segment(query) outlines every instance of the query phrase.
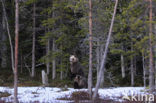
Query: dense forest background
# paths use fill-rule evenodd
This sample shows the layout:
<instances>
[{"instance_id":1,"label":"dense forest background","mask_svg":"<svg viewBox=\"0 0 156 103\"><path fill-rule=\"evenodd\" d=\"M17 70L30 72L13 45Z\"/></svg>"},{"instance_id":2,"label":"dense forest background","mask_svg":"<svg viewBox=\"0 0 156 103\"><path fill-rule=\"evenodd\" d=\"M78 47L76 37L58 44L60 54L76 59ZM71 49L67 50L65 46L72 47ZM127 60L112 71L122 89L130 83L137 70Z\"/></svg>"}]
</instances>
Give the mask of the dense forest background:
<instances>
[{"instance_id":1,"label":"dense forest background","mask_svg":"<svg viewBox=\"0 0 156 103\"><path fill-rule=\"evenodd\" d=\"M41 71L45 70L48 75L49 82L49 86L59 86L61 87L65 85L72 86L72 82L69 76L70 66L69 59L70 55L76 55L79 59L80 63L83 65L86 77L88 76L89 60L89 37L90 35L88 29L88 0L20 0L19 16L19 24L20 28L19 35L19 62L18 69L19 81L19 86L32 86L41 85ZM110 44L105 69L103 72L101 87L120 86L148 86L149 70L149 4L148 0L119 0L119 1ZM11 40L14 50L15 26L15 10L14 0L1 0L0 7L0 77L0 85L7 86L13 86L13 77L11 48L10 41ZM109 30L113 12L115 0L92 0L93 8L92 6L93 34L93 85L95 85L97 78L104 49ZM155 40L156 30L156 0L153 0L153 19L152 24L153 28L152 37L154 65L155 71L156 73L156 44ZM8 37L10 33L11 39Z\"/></svg>"}]
</instances>

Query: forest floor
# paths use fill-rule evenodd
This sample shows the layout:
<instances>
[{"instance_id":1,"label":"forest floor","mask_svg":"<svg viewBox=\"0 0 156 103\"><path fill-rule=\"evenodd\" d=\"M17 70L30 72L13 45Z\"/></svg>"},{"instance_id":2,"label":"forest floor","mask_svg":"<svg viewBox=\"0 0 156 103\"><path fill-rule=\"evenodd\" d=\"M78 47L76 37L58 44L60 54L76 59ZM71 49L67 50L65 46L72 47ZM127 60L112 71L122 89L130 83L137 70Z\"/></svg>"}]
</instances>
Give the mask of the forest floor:
<instances>
[{"instance_id":1,"label":"forest floor","mask_svg":"<svg viewBox=\"0 0 156 103\"><path fill-rule=\"evenodd\" d=\"M83 102L81 100L81 103L85 102L86 103L90 102L87 99L88 98L86 92L87 94L87 89L82 89L64 88L46 87L19 87L18 90L18 99L20 103L70 103L75 103L75 100L78 99L83 100ZM141 87L119 87L115 88L109 88L99 89L99 94L100 102L97 103L108 103L109 100L109 103L122 103L120 102L127 103L144 103L142 102L146 100L145 99L149 100L150 96L150 94L145 93L145 88ZM0 87L0 103L10 102L11 103L13 100L13 88L7 87ZM147 97L146 99L145 96L146 98L145 94L149 95ZM80 98L79 99L77 94L79 94ZM140 98L142 97L143 94L144 98ZM136 102L136 101L140 101L141 102ZM87 100L86 102L85 99ZM84 97L86 96L86 98ZM124 100L123 98L124 96Z\"/></svg>"}]
</instances>

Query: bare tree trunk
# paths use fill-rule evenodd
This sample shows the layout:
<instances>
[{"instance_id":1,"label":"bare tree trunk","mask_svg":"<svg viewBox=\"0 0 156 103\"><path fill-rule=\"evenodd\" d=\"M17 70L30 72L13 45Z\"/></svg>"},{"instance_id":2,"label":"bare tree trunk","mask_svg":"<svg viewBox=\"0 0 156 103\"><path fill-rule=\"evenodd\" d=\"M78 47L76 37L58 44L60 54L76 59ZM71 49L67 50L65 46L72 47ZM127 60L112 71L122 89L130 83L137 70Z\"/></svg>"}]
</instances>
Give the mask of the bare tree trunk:
<instances>
[{"instance_id":1,"label":"bare tree trunk","mask_svg":"<svg viewBox=\"0 0 156 103\"><path fill-rule=\"evenodd\" d=\"M154 61L155 65L155 91L156 89L156 46L155 44L154 51L155 57ZM156 25L154 25L154 32L156 35Z\"/></svg>"},{"instance_id":2,"label":"bare tree trunk","mask_svg":"<svg viewBox=\"0 0 156 103\"><path fill-rule=\"evenodd\" d=\"M56 37L53 37L52 42L52 50L53 54L52 65L52 79L54 80L56 77L56 59L54 55L56 51L55 38ZM52 12L52 17L55 17L55 11ZM53 0L52 1L52 9L54 9L54 4L53 6L54 2ZM54 31L54 28L52 28L52 31Z\"/></svg>"},{"instance_id":3,"label":"bare tree trunk","mask_svg":"<svg viewBox=\"0 0 156 103\"><path fill-rule=\"evenodd\" d=\"M43 69L41 73L42 75L42 82L43 86L48 86L48 79L47 72L46 74L44 70Z\"/></svg>"},{"instance_id":4,"label":"bare tree trunk","mask_svg":"<svg viewBox=\"0 0 156 103\"><path fill-rule=\"evenodd\" d=\"M131 57L131 85L133 88L134 84L134 68L133 61L133 57Z\"/></svg>"},{"instance_id":5,"label":"bare tree trunk","mask_svg":"<svg viewBox=\"0 0 156 103\"><path fill-rule=\"evenodd\" d=\"M20 73L23 73L23 55L21 51L21 58L20 59L21 63L21 67L20 65L21 69Z\"/></svg>"},{"instance_id":6,"label":"bare tree trunk","mask_svg":"<svg viewBox=\"0 0 156 103\"><path fill-rule=\"evenodd\" d=\"M134 86L134 66L133 63L134 65L133 60L133 56L131 56L131 86ZM133 43L131 43L131 51L133 51Z\"/></svg>"},{"instance_id":7,"label":"bare tree trunk","mask_svg":"<svg viewBox=\"0 0 156 103\"><path fill-rule=\"evenodd\" d=\"M135 66L137 66L136 61L137 63L136 56L134 56L133 60L134 58L133 62L134 61L133 63L134 67L134 76L136 76L136 71L137 67Z\"/></svg>"},{"instance_id":8,"label":"bare tree trunk","mask_svg":"<svg viewBox=\"0 0 156 103\"><path fill-rule=\"evenodd\" d=\"M34 1L33 6L33 35L32 48L32 72L31 77L34 77L35 75L35 46L36 36L35 38L36 32L36 28L35 30L36 26L35 27L36 23L36 16L35 18L36 12L36 5Z\"/></svg>"},{"instance_id":9,"label":"bare tree trunk","mask_svg":"<svg viewBox=\"0 0 156 103\"><path fill-rule=\"evenodd\" d=\"M65 77L66 79L68 75L68 71L70 67L69 68L68 62L67 60L66 65L66 70Z\"/></svg>"},{"instance_id":10,"label":"bare tree trunk","mask_svg":"<svg viewBox=\"0 0 156 103\"><path fill-rule=\"evenodd\" d=\"M99 49L100 45L99 40L97 42L96 55L97 62L96 65L97 74L97 78L98 78L98 74L100 66L100 47Z\"/></svg>"},{"instance_id":11,"label":"bare tree trunk","mask_svg":"<svg viewBox=\"0 0 156 103\"><path fill-rule=\"evenodd\" d=\"M124 57L122 53L121 54L121 66L122 78L125 78L125 72L124 61Z\"/></svg>"},{"instance_id":12,"label":"bare tree trunk","mask_svg":"<svg viewBox=\"0 0 156 103\"><path fill-rule=\"evenodd\" d=\"M90 97L91 99L92 95L92 0L89 0L89 68L88 81L88 89Z\"/></svg>"},{"instance_id":13,"label":"bare tree trunk","mask_svg":"<svg viewBox=\"0 0 156 103\"><path fill-rule=\"evenodd\" d=\"M105 71L103 70L105 67L106 60L108 49L108 47L109 45L112 32L114 21L116 13L117 6L118 4L118 0L116 0L115 7L114 6L114 11L112 19L111 24L109 31L109 32L106 44L104 54L102 58L100 69L98 78L95 89L93 96L93 100L95 100L97 96L98 90L100 85L102 73L102 71Z\"/></svg>"},{"instance_id":14,"label":"bare tree trunk","mask_svg":"<svg viewBox=\"0 0 156 103\"><path fill-rule=\"evenodd\" d=\"M62 81L63 77L63 66L62 68L63 64L63 52L62 54L63 50L62 43L61 45L61 65L60 78Z\"/></svg>"},{"instance_id":15,"label":"bare tree trunk","mask_svg":"<svg viewBox=\"0 0 156 103\"><path fill-rule=\"evenodd\" d=\"M100 86L102 89L104 86L104 71L102 71L101 81Z\"/></svg>"},{"instance_id":16,"label":"bare tree trunk","mask_svg":"<svg viewBox=\"0 0 156 103\"><path fill-rule=\"evenodd\" d=\"M18 101L17 95L18 93L17 94L18 90L17 86L18 78L18 73L17 75L18 67L18 43L19 37L18 39L19 35L19 1L17 0L15 0L15 62L14 77L14 103L17 103Z\"/></svg>"},{"instance_id":17,"label":"bare tree trunk","mask_svg":"<svg viewBox=\"0 0 156 103\"><path fill-rule=\"evenodd\" d=\"M46 62L47 74L49 74L50 70L49 72L50 69L50 65L49 58L48 54L49 56L50 46L50 40L48 39L46 47L47 60Z\"/></svg>"},{"instance_id":18,"label":"bare tree trunk","mask_svg":"<svg viewBox=\"0 0 156 103\"><path fill-rule=\"evenodd\" d=\"M1 0L4 14L6 23L7 29L9 40L10 45L11 57L12 69L14 72L14 53L12 41L10 31L7 17L6 13L5 4L3 0Z\"/></svg>"},{"instance_id":19,"label":"bare tree trunk","mask_svg":"<svg viewBox=\"0 0 156 103\"><path fill-rule=\"evenodd\" d=\"M63 69L62 64L63 66L62 57L61 60L61 68L60 75L60 79L63 80Z\"/></svg>"},{"instance_id":20,"label":"bare tree trunk","mask_svg":"<svg viewBox=\"0 0 156 103\"><path fill-rule=\"evenodd\" d=\"M56 60L54 56L53 56L52 65L52 79L54 80L56 77ZM52 46L53 55L54 55L55 50L56 52L55 47L55 39L53 39L53 48Z\"/></svg>"},{"instance_id":21,"label":"bare tree trunk","mask_svg":"<svg viewBox=\"0 0 156 103\"><path fill-rule=\"evenodd\" d=\"M145 62L144 53L142 53L142 57L143 69L143 75L144 87L146 87L146 71Z\"/></svg>"},{"instance_id":22,"label":"bare tree trunk","mask_svg":"<svg viewBox=\"0 0 156 103\"><path fill-rule=\"evenodd\" d=\"M149 47L150 51L149 62L149 82L150 92L153 92L155 87L154 84L154 72L153 59L153 51L152 46L153 48L152 41L152 0L149 0L149 5L150 9L149 14L149 18L150 22L149 27Z\"/></svg>"},{"instance_id":23,"label":"bare tree trunk","mask_svg":"<svg viewBox=\"0 0 156 103\"><path fill-rule=\"evenodd\" d=\"M105 71L103 69L102 73L100 86L102 89L104 86L104 76L105 78L104 73ZM104 50L103 47L104 49L104 45L102 44L100 48L100 61L102 61L102 58ZM100 68L100 63L99 65L99 70ZM99 76L99 71L98 74ZM98 77L97 78L98 80Z\"/></svg>"}]
</instances>

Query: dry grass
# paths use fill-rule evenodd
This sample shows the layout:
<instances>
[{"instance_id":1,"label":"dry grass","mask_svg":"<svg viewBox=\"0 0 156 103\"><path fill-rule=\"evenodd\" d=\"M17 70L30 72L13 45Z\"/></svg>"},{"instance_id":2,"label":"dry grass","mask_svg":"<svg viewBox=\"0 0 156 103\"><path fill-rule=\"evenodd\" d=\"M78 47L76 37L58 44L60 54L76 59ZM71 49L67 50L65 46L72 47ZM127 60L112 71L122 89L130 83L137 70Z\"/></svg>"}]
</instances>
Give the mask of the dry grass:
<instances>
[{"instance_id":1,"label":"dry grass","mask_svg":"<svg viewBox=\"0 0 156 103\"><path fill-rule=\"evenodd\" d=\"M66 96L63 98L59 98L58 100L74 101L72 102L76 103L94 103L90 100L88 92L82 91L76 91L78 92L73 92L70 97L70 98L67 96ZM94 102L95 103L119 103L121 102L117 102L109 99L102 99L98 97Z\"/></svg>"},{"instance_id":2,"label":"dry grass","mask_svg":"<svg viewBox=\"0 0 156 103\"><path fill-rule=\"evenodd\" d=\"M10 93L6 92L0 92L0 98L3 97L7 97L11 95Z\"/></svg>"},{"instance_id":3,"label":"dry grass","mask_svg":"<svg viewBox=\"0 0 156 103\"><path fill-rule=\"evenodd\" d=\"M90 100L88 92L83 91L79 91L77 92L73 92L70 97L66 96L64 98L60 98L57 100L59 100L73 101L73 103L144 103L146 102L144 101L131 101L125 100L121 102L112 100L113 99L107 98L102 99L98 97L97 98L94 102L93 102ZM117 98L121 100L122 100L122 97ZM153 101L156 101L156 97L155 95L155 100Z\"/></svg>"}]
</instances>

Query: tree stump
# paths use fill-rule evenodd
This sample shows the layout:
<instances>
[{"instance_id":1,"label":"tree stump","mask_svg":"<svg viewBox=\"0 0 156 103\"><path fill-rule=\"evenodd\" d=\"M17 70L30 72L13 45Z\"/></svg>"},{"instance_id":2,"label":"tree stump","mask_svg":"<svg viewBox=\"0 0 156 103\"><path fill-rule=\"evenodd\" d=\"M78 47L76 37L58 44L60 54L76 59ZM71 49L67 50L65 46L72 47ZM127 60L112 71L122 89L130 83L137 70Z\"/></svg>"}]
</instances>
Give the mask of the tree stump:
<instances>
[{"instance_id":1,"label":"tree stump","mask_svg":"<svg viewBox=\"0 0 156 103\"><path fill-rule=\"evenodd\" d=\"M48 86L48 79L47 72L46 74L44 70L42 70L42 82L43 86Z\"/></svg>"}]
</instances>

